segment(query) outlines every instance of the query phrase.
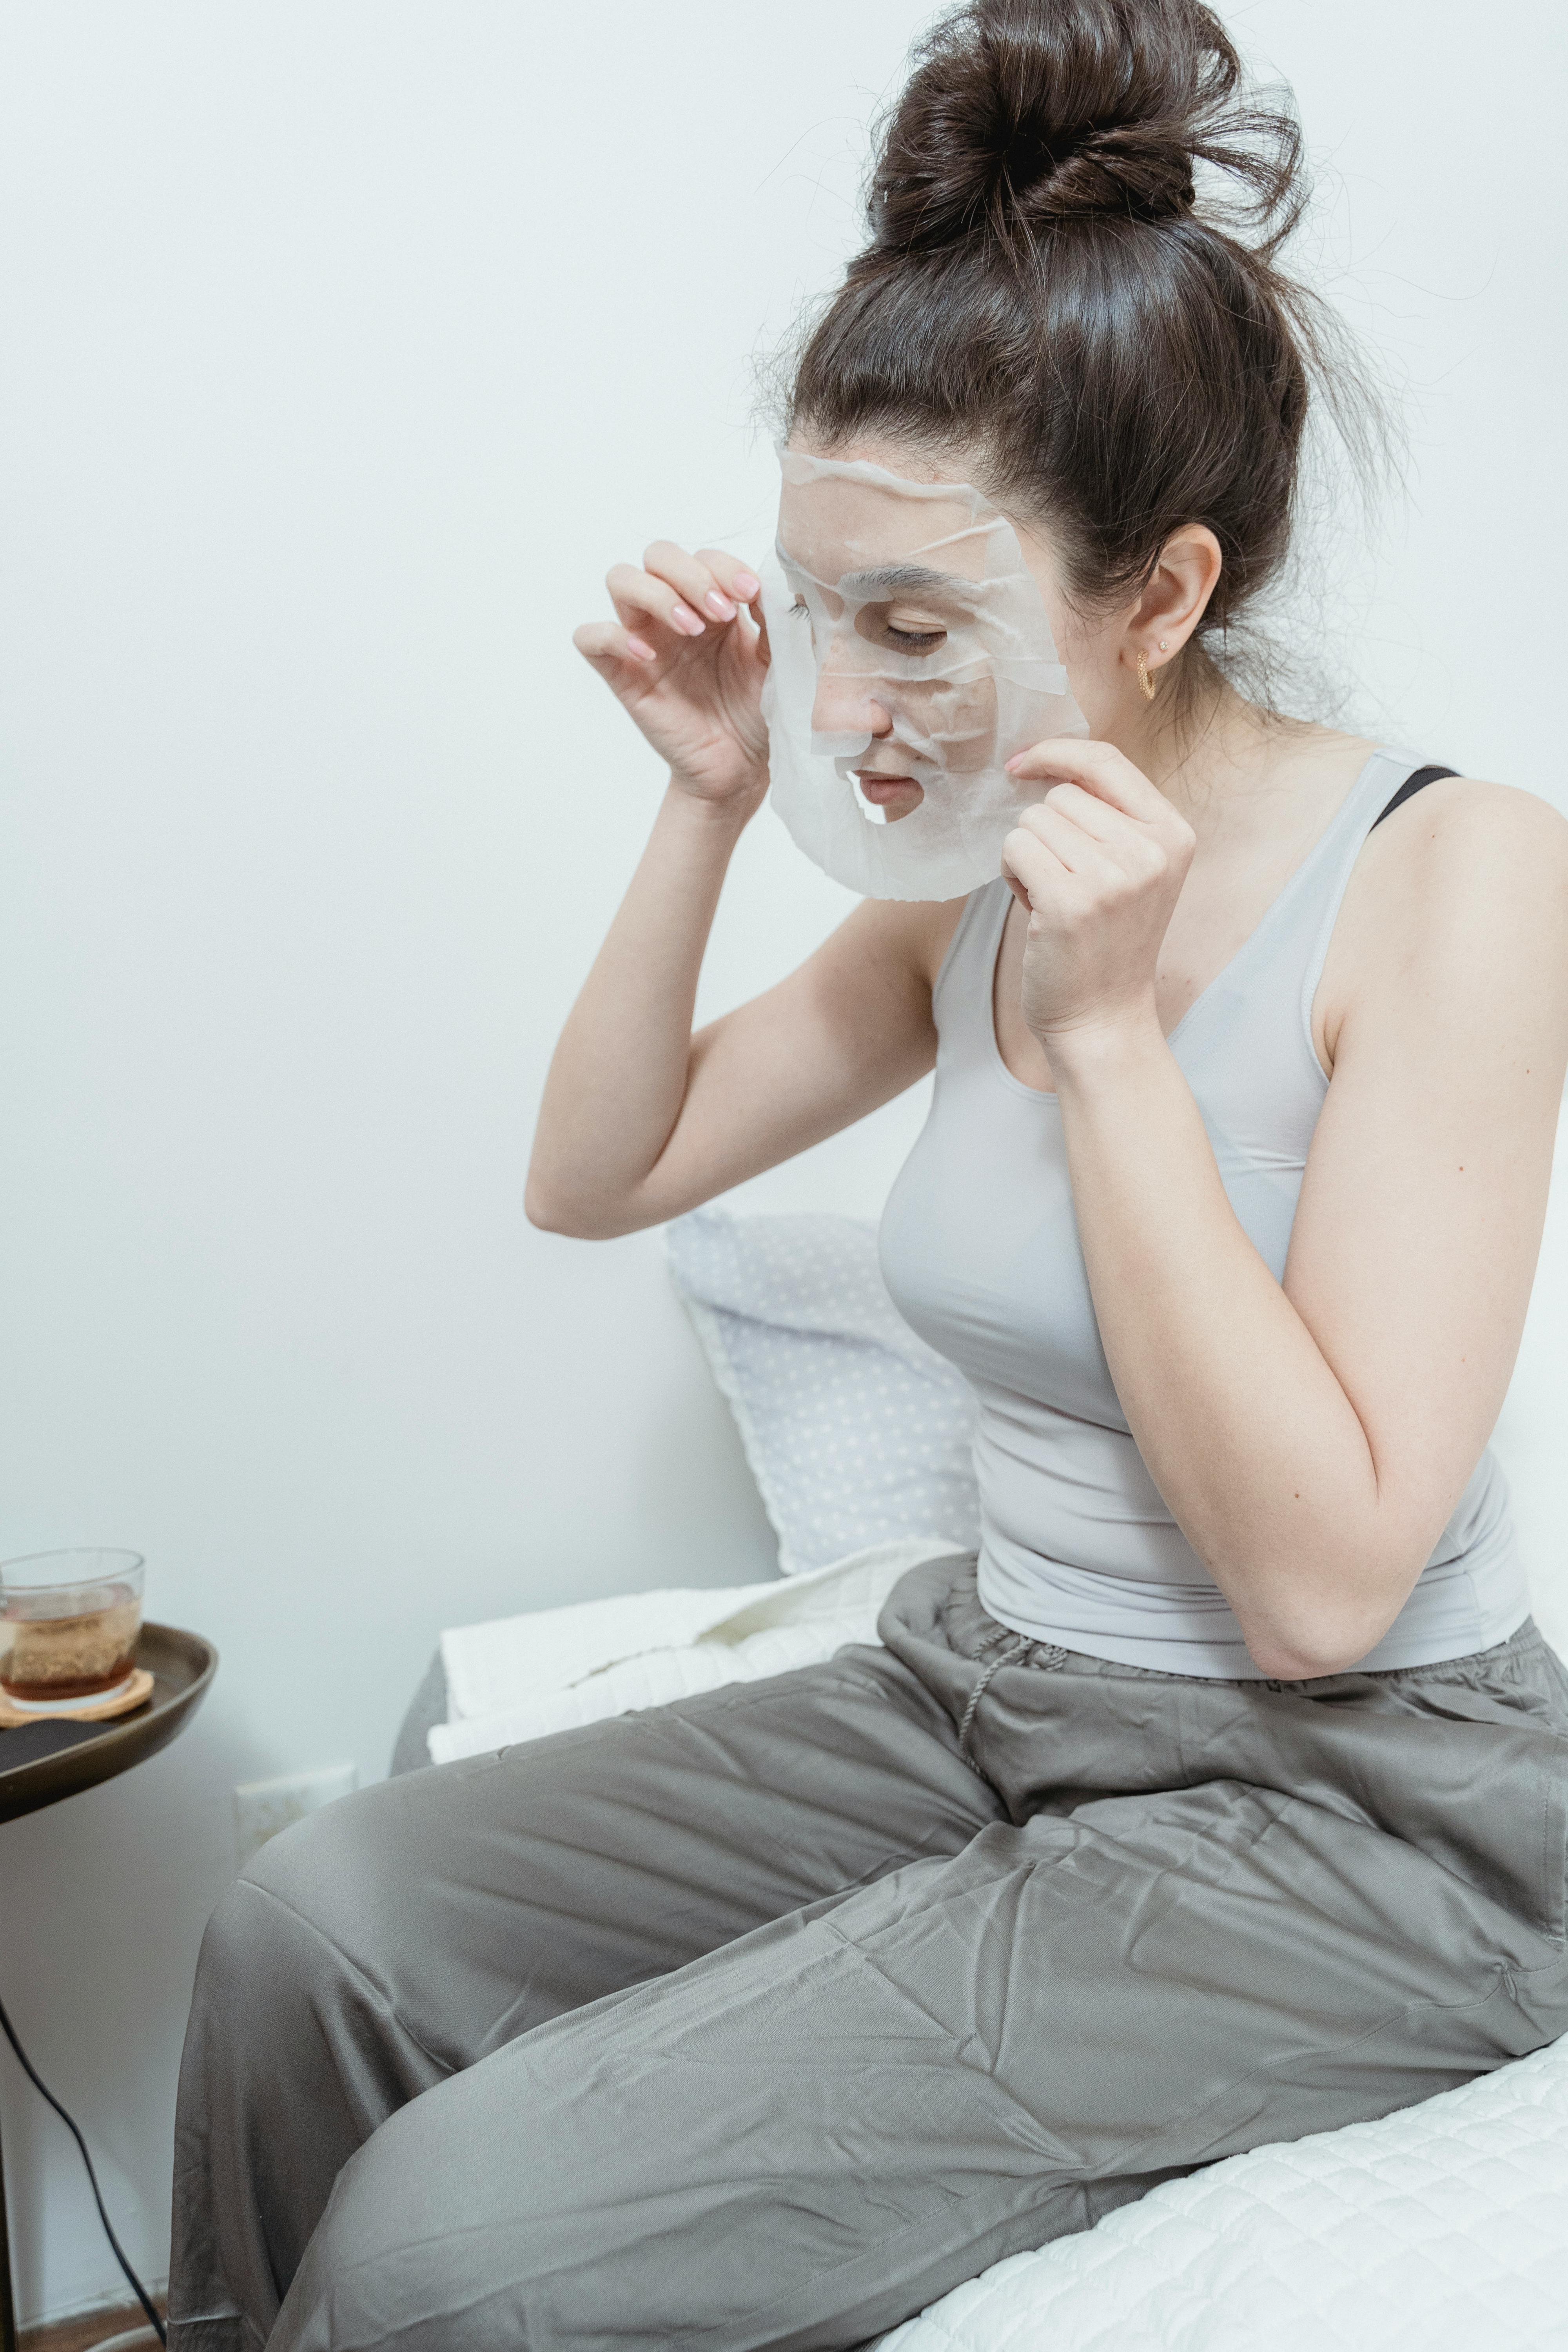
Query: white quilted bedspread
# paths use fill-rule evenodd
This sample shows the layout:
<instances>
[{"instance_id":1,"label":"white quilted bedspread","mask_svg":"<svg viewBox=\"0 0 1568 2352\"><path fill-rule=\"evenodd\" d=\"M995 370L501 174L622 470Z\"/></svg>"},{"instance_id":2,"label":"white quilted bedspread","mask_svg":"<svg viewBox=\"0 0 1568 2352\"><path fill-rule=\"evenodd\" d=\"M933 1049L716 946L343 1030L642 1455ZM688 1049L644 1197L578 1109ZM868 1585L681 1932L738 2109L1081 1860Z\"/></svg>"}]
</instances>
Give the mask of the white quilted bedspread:
<instances>
[{"instance_id":1,"label":"white quilted bedspread","mask_svg":"<svg viewBox=\"0 0 1568 2352\"><path fill-rule=\"evenodd\" d=\"M1166 2184L1082 2234L1000 2263L880 2340L881 2352L1568 2352L1568 2040L1397 2115L1231 2158L1187 2179Z\"/></svg>"}]
</instances>

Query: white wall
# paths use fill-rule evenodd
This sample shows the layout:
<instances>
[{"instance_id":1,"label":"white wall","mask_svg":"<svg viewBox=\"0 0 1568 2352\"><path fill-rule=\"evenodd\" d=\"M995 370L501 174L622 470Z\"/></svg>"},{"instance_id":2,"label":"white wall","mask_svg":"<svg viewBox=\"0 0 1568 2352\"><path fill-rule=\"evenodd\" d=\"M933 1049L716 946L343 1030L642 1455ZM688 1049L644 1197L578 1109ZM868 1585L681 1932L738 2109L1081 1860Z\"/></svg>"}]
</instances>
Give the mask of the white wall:
<instances>
[{"instance_id":1,"label":"white wall","mask_svg":"<svg viewBox=\"0 0 1568 2352\"><path fill-rule=\"evenodd\" d=\"M151 1613L205 1630L225 1654L216 1691L186 1739L123 1782L0 1832L0 1987L45 2074L85 2120L132 2254L163 2272L174 2072L200 1927L231 1872L231 1784L351 1756L373 1777L440 1624L629 1586L765 1573L770 1544L727 1424L664 1286L657 1236L590 1249L529 1230L521 1177L545 1055L651 812L656 772L567 642L610 561L658 534L765 543L772 459L748 431L748 358L849 248L861 128L919 17L910 0L797 0L784 13L710 0L548 9L488 0L25 0L0 14L0 614L5 779L0 924L0 1555L84 1540L134 1544L148 1554ZM1414 392L1414 502L1387 555L1363 665L1394 733L1456 763L1559 792L1563 343L1557 173L1563 37L1552 0L1367 7L1364 0L1256 0L1233 21L1298 84L1315 146L1334 163L1326 254ZM65 2309L116 2284L64 2135L0 2060L24 2315ZM705 983L712 1006L749 993L814 943L845 903L763 816L741 853ZM913 1100L754 1189L760 1200L873 1208L920 1113Z\"/></svg>"}]
</instances>

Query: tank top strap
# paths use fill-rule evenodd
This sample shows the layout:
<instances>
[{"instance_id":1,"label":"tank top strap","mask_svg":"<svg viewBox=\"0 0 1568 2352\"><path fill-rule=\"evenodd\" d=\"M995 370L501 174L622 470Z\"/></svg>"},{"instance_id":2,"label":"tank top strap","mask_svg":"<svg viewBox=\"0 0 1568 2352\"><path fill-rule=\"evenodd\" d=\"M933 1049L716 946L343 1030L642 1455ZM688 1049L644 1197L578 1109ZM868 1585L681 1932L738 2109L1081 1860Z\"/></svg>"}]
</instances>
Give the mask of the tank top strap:
<instances>
[{"instance_id":1,"label":"tank top strap","mask_svg":"<svg viewBox=\"0 0 1568 2352\"><path fill-rule=\"evenodd\" d=\"M988 1055L994 1038L992 999L994 967L1013 892L1000 875L968 896L933 985L932 1009L943 1055L956 1052L966 1061Z\"/></svg>"},{"instance_id":2,"label":"tank top strap","mask_svg":"<svg viewBox=\"0 0 1568 2352\"><path fill-rule=\"evenodd\" d=\"M1310 1011L1343 897L1366 837L1402 783L1421 764L1416 755L1382 747L1372 754L1318 838L1232 959L1196 998L1168 1040L1189 1064L1194 1055L1236 1051L1246 1035L1260 1054L1305 1041L1312 1074L1323 1084L1310 1036Z\"/></svg>"},{"instance_id":3,"label":"tank top strap","mask_svg":"<svg viewBox=\"0 0 1568 2352\"><path fill-rule=\"evenodd\" d=\"M1308 894L1298 926L1302 965L1299 1002L1300 1021L1316 1063L1316 1049L1311 1041L1312 1010L1334 929L1355 864L1370 834L1408 780L1422 769L1422 756L1400 749L1380 748L1368 762L1308 863L1321 863L1317 887Z\"/></svg>"},{"instance_id":4,"label":"tank top strap","mask_svg":"<svg viewBox=\"0 0 1568 2352\"><path fill-rule=\"evenodd\" d=\"M1372 754L1321 835L1236 954L1190 1006L1169 1040L1189 1054L1218 1045L1223 1034L1234 1042L1238 1025L1256 1034L1292 1028L1307 1038L1313 1071L1321 1078L1310 1044L1310 1012L1343 897L1365 839L1402 785L1421 765L1418 754L1381 747ZM943 1057L988 1061L994 1044L992 979L1013 894L1000 875L967 898L935 982L932 1003Z\"/></svg>"}]
</instances>

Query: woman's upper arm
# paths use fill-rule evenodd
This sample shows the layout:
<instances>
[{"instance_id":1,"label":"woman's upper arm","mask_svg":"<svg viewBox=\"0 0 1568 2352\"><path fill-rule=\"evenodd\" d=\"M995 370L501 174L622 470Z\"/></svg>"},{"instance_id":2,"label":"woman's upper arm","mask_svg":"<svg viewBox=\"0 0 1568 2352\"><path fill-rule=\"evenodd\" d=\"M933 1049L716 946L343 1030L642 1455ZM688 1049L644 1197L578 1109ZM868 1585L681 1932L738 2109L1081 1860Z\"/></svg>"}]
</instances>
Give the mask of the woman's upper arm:
<instances>
[{"instance_id":1,"label":"woman's upper arm","mask_svg":"<svg viewBox=\"0 0 1568 2352\"><path fill-rule=\"evenodd\" d=\"M1568 1044L1568 825L1542 800L1500 786L1461 782L1432 786L1369 843L1348 894L1324 985L1337 992L1329 1026L1333 1076L1308 1160L1284 1285L1345 1391L1365 1431L1383 1505L1412 1578L1430 1553L1491 1433L1517 1352L1541 1239Z\"/></svg>"},{"instance_id":2,"label":"woman's upper arm","mask_svg":"<svg viewBox=\"0 0 1568 2352\"><path fill-rule=\"evenodd\" d=\"M828 1137L896 1096L931 1070L936 1055L931 986L962 906L867 900L810 957L779 984L694 1034L686 1091L675 1127L635 1201L626 1230L675 1216Z\"/></svg>"}]
</instances>

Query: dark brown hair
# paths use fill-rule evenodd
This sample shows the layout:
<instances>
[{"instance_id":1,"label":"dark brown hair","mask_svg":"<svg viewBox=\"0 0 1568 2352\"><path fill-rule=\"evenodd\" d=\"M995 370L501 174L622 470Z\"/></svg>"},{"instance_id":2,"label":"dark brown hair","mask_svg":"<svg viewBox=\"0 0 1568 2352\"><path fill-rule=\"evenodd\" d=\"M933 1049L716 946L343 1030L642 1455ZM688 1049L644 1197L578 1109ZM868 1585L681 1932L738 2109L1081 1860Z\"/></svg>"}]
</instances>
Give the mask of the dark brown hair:
<instances>
[{"instance_id":1,"label":"dark brown hair","mask_svg":"<svg viewBox=\"0 0 1568 2352\"><path fill-rule=\"evenodd\" d=\"M1353 438L1365 394L1328 317L1277 262L1306 198L1300 135L1288 93L1255 94L1218 17L1197 0L973 0L939 22L919 47L910 80L881 127L867 199L871 238L804 344L786 405L788 422L831 446L870 430L937 449L961 443L976 452L990 495L1046 524L1061 552L1068 593L1084 608L1136 593L1173 530L1203 522L1215 532L1225 564L1203 631L1222 633L1279 571L1290 541L1302 443L1314 379Z\"/></svg>"}]
</instances>

